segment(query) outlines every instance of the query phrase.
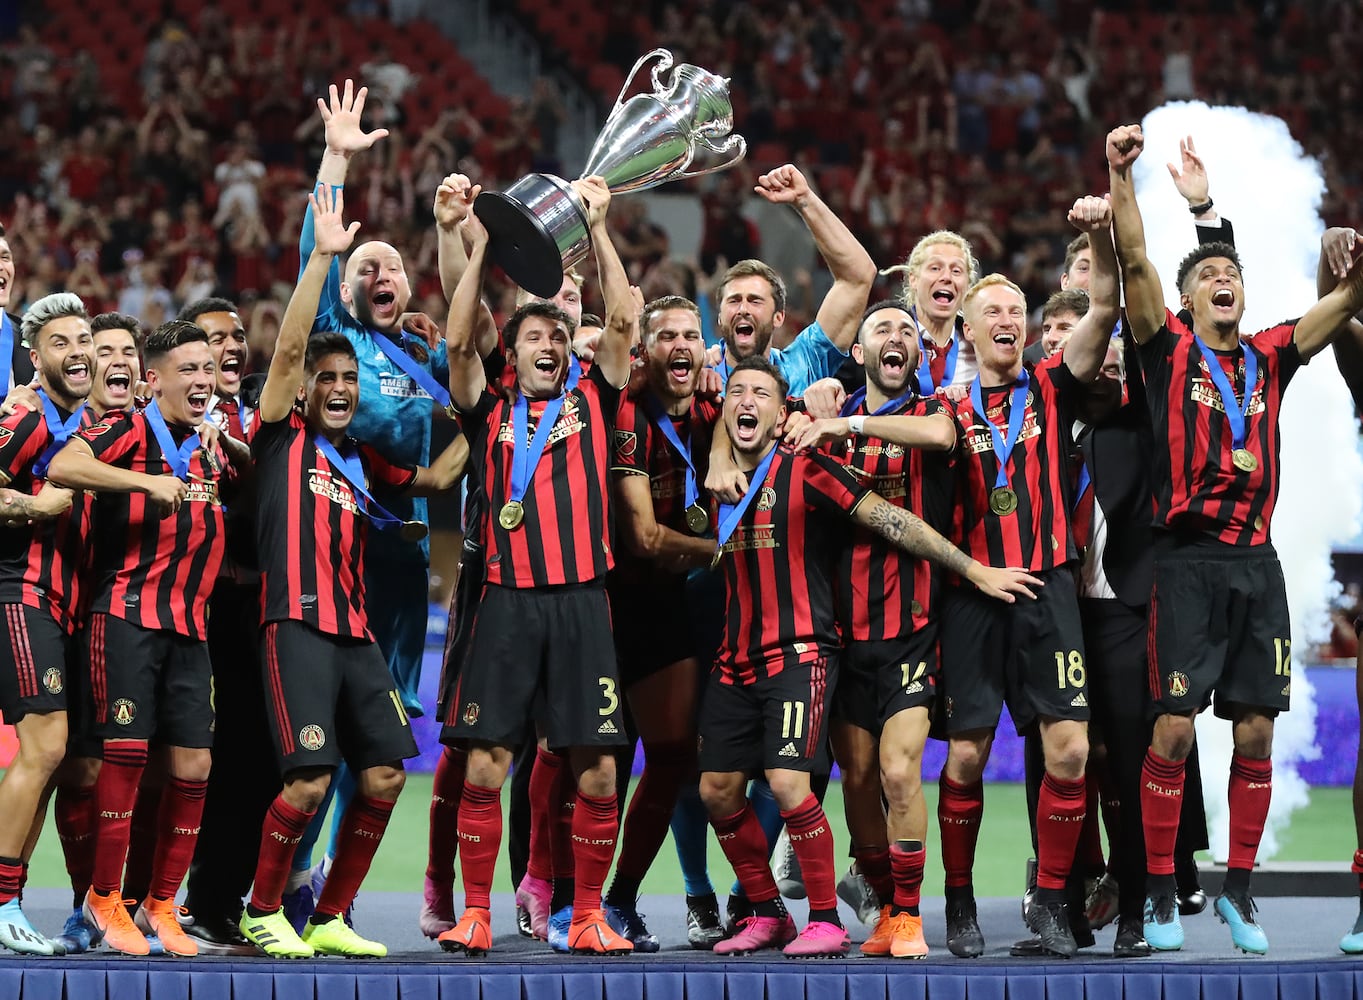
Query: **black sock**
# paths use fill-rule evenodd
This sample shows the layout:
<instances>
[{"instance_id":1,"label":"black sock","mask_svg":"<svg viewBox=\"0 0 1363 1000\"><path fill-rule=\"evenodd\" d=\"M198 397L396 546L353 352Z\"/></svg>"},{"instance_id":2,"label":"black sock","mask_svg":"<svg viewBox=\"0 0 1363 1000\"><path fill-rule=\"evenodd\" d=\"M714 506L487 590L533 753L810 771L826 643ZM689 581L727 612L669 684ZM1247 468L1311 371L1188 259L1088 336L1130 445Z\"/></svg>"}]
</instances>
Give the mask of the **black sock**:
<instances>
[{"instance_id":1,"label":"black sock","mask_svg":"<svg viewBox=\"0 0 1363 1000\"><path fill-rule=\"evenodd\" d=\"M1249 895L1249 890L1251 873L1251 869L1233 868L1228 868L1223 881L1222 894Z\"/></svg>"},{"instance_id":2,"label":"black sock","mask_svg":"<svg viewBox=\"0 0 1363 1000\"><path fill-rule=\"evenodd\" d=\"M1160 875L1148 874L1147 879L1147 892L1152 899L1162 895L1173 896L1177 894L1176 880L1174 875Z\"/></svg>"},{"instance_id":3,"label":"black sock","mask_svg":"<svg viewBox=\"0 0 1363 1000\"><path fill-rule=\"evenodd\" d=\"M248 903L245 908L247 915L253 918L259 918L267 915L270 911L259 909L252 904Z\"/></svg>"},{"instance_id":4,"label":"black sock","mask_svg":"<svg viewBox=\"0 0 1363 1000\"><path fill-rule=\"evenodd\" d=\"M551 902L550 913L556 913L566 907L572 906L574 895L574 880L570 878L554 878L552 882Z\"/></svg>"},{"instance_id":5,"label":"black sock","mask_svg":"<svg viewBox=\"0 0 1363 1000\"><path fill-rule=\"evenodd\" d=\"M605 902L612 905L633 907L639 894L640 880L621 875L617 872L605 897Z\"/></svg>"},{"instance_id":6,"label":"black sock","mask_svg":"<svg viewBox=\"0 0 1363 1000\"><path fill-rule=\"evenodd\" d=\"M310 919L311 923L317 926L321 926L336 919L337 914L326 914L318 912L314 912Z\"/></svg>"},{"instance_id":7,"label":"black sock","mask_svg":"<svg viewBox=\"0 0 1363 1000\"><path fill-rule=\"evenodd\" d=\"M779 919L787 914L784 905L779 896L771 900L751 904L755 916Z\"/></svg>"},{"instance_id":8,"label":"black sock","mask_svg":"<svg viewBox=\"0 0 1363 1000\"><path fill-rule=\"evenodd\" d=\"M811 908L809 912L809 923L819 921L835 925L841 928L842 925L836 909L817 909Z\"/></svg>"}]
</instances>

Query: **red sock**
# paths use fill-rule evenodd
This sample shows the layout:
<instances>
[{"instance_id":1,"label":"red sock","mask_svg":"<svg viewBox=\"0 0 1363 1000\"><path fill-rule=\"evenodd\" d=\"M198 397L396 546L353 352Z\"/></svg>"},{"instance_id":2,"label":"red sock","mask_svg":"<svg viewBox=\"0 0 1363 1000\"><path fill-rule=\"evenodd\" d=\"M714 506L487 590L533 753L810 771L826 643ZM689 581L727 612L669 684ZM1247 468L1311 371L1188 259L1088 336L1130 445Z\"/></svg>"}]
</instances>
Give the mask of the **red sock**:
<instances>
[{"instance_id":1,"label":"red sock","mask_svg":"<svg viewBox=\"0 0 1363 1000\"><path fill-rule=\"evenodd\" d=\"M1063 889L1075 860L1076 849L1086 813L1086 784L1083 779L1065 780L1047 773L1043 778L1037 808L1038 853L1037 878L1037 889Z\"/></svg>"},{"instance_id":2,"label":"red sock","mask_svg":"<svg viewBox=\"0 0 1363 1000\"><path fill-rule=\"evenodd\" d=\"M458 828L460 872L465 889L465 908L490 909L490 891L502 834L502 817L500 790L471 785L466 779L460 807Z\"/></svg>"},{"instance_id":3,"label":"red sock","mask_svg":"<svg viewBox=\"0 0 1363 1000\"><path fill-rule=\"evenodd\" d=\"M1355 851L1353 858L1351 869L1354 874L1358 877L1359 883L1359 892L1363 895L1363 849Z\"/></svg>"},{"instance_id":4,"label":"red sock","mask_svg":"<svg viewBox=\"0 0 1363 1000\"><path fill-rule=\"evenodd\" d=\"M768 848L765 834L750 804L746 801L739 812L726 817L710 819L718 840L748 900L753 903L767 902L777 898L779 894L768 860Z\"/></svg>"},{"instance_id":5,"label":"red sock","mask_svg":"<svg viewBox=\"0 0 1363 1000\"><path fill-rule=\"evenodd\" d=\"M118 740L105 742L103 763L95 787L97 815L96 840L92 873L92 888L103 895L121 891L123 870L128 850L131 822L139 782L147 760L147 741Z\"/></svg>"},{"instance_id":6,"label":"red sock","mask_svg":"<svg viewBox=\"0 0 1363 1000\"><path fill-rule=\"evenodd\" d=\"M1227 868L1251 870L1254 864L1269 808L1272 789L1272 760L1254 760L1233 752L1228 789L1230 832Z\"/></svg>"},{"instance_id":7,"label":"red sock","mask_svg":"<svg viewBox=\"0 0 1363 1000\"><path fill-rule=\"evenodd\" d=\"M55 790L54 820L73 891L74 908L78 908L90 887L94 862L96 813L95 804L95 786L59 786Z\"/></svg>"},{"instance_id":8,"label":"red sock","mask_svg":"<svg viewBox=\"0 0 1363 1000\"><path fill-rule=\"evenodd\" d=\"M1184 761L1174 762L1163 759L1149 749L1143 765L1140 797L1147 858L1147 870L1150 875L1172 876L1175 870L1174 853L1183 798L1185 775Z\"/></svg>"},{"instance_id":9,"label":"red sock","mask_svg":"<svg viewBox=\"0 0 1363 1000\"><path fill-rule=\"evenodd\" d=\"M0 905L7 903L19 896L21 891L24 878L24 866L19 859L4 858L0 860Z\"/></svg>"},{"instance_id":10,"label":"red sock","mask_svg":"<svg viewBox=\"0 0 1363 1000\"><path fill-rule=\"evenodd\" d=\"M286 802L281 794L275 798L267 812L262 830L258 859L249 904L260 913L269 913L279 909L283 892L296 848L315 812L302 812Z\"/></svg>"},{"instance_id":11,"label":"red sock","mask_svg":"<svg viewBox=\"0 0 1363 1000\"><path fill-rule=\"evenodd\" d=\"M859 871L868 884L876 893L883 906L889 904L894 887L889 848L885 844L874 847L852 847L852 854L856 861Z\"/></svg>"},{"instance_id":12,"label":"red sock","mask_svg":"<svg viewBox=\"0 0 1363 1000\"><path fill-rule=\"evenodd\" d=\"M939 780L938 818L942 843L941 847L946 887L959 888L970 886L984 803L984 787L981 781L965 785L954 782L943 773Z\"/></svg>"},{"instance_id":13,"label":"red sock","mask_svg":"<svg viewBox=\"0 0 1363 1000\"><path fill-rule=\"evenodd\" d=\"M811 910L836 910L837 905L835 864L832 834L827 818L817 798L811 793L792 811L781 810L793 851L800 864Z\"/></svg>"},{"instance_id":14,"label":"red sock","mask_svg":"<svg viewBox=\"0 0 1363 1000\"><path fill-rule=\"evenodd\" d=\"M576 781L570 768L561 767L549 801L559 803L549 815L549 853L552 881L572 881L575 876L576 857L573 842L573 830L577 799Z\"/></svg>"},{"instance_id":15,"label":"red sock","mask_svg":"<svg viewBox=\"0 0 1363 1000\"><path fill-rule=\"evenodd\" d=\"M686 745L663 744L645 748L645 766L631 797L622 828L620 852L616 864L617 874L639 882L644 878L666 838L678 795L683 782L694 770L694 760L688 758Z\"/></svg>"},{"instance_id":16,"label":"red sock","mask_svg":"<svg viewBox=\"0 0 1363 1000\"><path fill-rule=\"evenodd\" d=\"M464 783L467 758L464 750L445 746L435 768L429 817L428 863L426 871L426 879L443 887L452 886L454 881L454 867L458 841L457 832L459 807Z\"/></svg>"},{"instance_id":17,"label":"red sock","mask_svg":"<svg viewBox=\"0 0 1363 1000\"><path fill-rule=\"evenodd\" d=\"M1099 805L1099 784L1096 774L1089 772L1085 778L1085 813L1079 834L1074 863L1085 875L1103 870L1105 860L1103 854L1100 823L1101 817Z\"/></svg>"},{"instance_id":18,"label":"red sock","mask_svg":"<svg viewBox=\"0 0 1363 1000\"><path fill-rule=\"evenodd\" d=\"M924 847L911 851L895 845L890 848L889 854L894 884L893 899L894 906L912 910L916 909L920 904L921 890L925 866L926 852Z\"/></svg>"},{"instance_id":19,"label":"red sock","mask_svg":"<svg viewBox=\"0 0 1363 1000\"><path fill-rule=\"evenodd\" d=\"M153 898L173 900L190 866L199 834L207 785L207 780L190 781L170 776L164 789L158 814L159 835L156 840L155 855L149 892Z\"/></svg>"},{"instance_id":20,"label":"red sock","mask_svg":"<svg viewBox=\"0 0 1363 1000\"><path fill-rule=\"evenodd\" d=\"M575 880L573 904L575 916L593 910L601 910L603 886L614 856L618 818L618 803L615 794L604 797L586 796L580 790L577 794L572 824L572 837L575 866Z\"/></svg>"},{"instance_id":21,"label":"red sock","mask_svg":"<svg viewBox=\"0 0 1363 1000\"><path fill-rule=\"evenodd\" d=\"M368 872L390 819L395 801L365 796L357 793L343 816L336 854L320 899L317 903L316 912L326 915L339 915L352 903L365 876Z\"/></svg>"},{"instance_id":22,"label":"red sock","mask_svg":"<svg viewBox=\"0 0 1363 1000\"><path fill-rule=\"evenodd\" d=\"M158 774L153 781L146 780L146 773L139 786L131 820L128 849L122 888L124 897L140 901L149 895L153 869L158 853L158 838L160 831L160 813L166 786Z\"/></svg>"},{"instance_id":23,"label":"red sock","mask_svg":"<svg viewBox=\"0 0 1363 1000\"><path fill-rule=\"evenodd\" d=\"M532 768L528 789L528 799L530 811L530 825L526 872L529 876L548 882L555 875L554 857L551 846L556 818L554 807L560 780L565 770L563 757L539 746Z\"/></svg>"}]
</instances>

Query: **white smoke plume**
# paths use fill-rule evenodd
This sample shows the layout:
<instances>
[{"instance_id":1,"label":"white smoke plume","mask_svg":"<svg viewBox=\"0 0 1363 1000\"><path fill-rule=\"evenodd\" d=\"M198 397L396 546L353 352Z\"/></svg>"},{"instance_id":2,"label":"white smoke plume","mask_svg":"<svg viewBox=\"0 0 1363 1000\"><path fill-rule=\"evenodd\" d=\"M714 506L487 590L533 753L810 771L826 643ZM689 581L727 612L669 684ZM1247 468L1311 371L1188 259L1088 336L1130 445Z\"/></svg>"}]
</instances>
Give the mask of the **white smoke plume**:
<instances>
[{"instance_id":1,"label":"white smoke plume","mask_svg":"<svg viewBox=\"0 0 1363 1000\"><path fill-rule=\"evenodd\" d=\"M1185 201L1177 194L1165 164L1179 162L1179 139L1190 134L1205 164L1217 212L1231 220L1244 269L1247 308L1241 330L1256 331L1301 314L1316 300L1315 276L1323 224L1318 214L1324 188L1319 164L1304 153L1281 119L1236 108L1181 102L1161 106L1144 118L1145 149L1135 168L1135 183L1145 224L1149 256L1158 269L1169 307L1179 309L1174 279L1179 259L1196 244ZM1354 536L1363 492L1363 464L1358 457L1352 402L1329 349L1296 374L1286 393L1282 413L1282 487L1272 526L1273 541L1282 562L1290 607L1294 662L1300 669L1312 644L1328 636L1327 606L1338 588L1330 564L1331 544ZM1314 694L1299 668L1292 682L1292 710L1280 717L1275 730L1273 799L1259 860L1271 859L1292 811L1306 804L1309 790L1298 774L1296 763L1316 758ZM1198 735L1213 855L1223 861L1228 847L1227 783L1232 744L1229 725L1207 713L1198 720Z\"/></svg>"}]
</instances>

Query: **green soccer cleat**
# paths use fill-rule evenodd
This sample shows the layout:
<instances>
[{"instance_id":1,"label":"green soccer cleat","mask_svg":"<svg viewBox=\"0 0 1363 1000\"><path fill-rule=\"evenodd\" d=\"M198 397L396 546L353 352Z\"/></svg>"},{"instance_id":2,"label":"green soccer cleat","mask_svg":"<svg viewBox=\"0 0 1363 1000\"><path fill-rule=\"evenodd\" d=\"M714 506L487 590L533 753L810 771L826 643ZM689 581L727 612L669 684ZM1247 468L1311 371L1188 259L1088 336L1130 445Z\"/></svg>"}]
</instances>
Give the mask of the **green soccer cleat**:
<instances>
[{"instance_id":1,"label":"green soccer cleat","mask_svg":"<svg viewBox=\"0 0 1363 1000\"><path fill-rule=\"evenodd\" d=\"M255 918L243 910L238 926L245 939L267 956L272 958L293 959L309 958L315 956L314 948L300 938L283 912L282 908Z\"/></svg>"},{"instance_id":2,"label":"green soccer cleat","mask_svg":"<svg viewBox=\"0 0 1363 1000\"><path fill-rule=\"evenodd\" d=\"M313 948L317 954L357 958L382 958L387 956L387 948L384 944L362 938L339 917L320 924L310 921L304 928L302 940Z\"/></svg>"}]
</instances>

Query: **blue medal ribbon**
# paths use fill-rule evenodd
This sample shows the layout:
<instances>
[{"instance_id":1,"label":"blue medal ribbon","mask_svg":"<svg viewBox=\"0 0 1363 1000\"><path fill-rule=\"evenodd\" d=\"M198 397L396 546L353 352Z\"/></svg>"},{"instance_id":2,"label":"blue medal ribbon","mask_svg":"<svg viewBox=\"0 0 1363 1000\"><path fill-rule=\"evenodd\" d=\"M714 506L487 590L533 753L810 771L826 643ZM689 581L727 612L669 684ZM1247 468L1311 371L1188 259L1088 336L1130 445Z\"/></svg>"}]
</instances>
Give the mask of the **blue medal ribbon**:
<instances>
[{"instance_id":1,"label":"blue medal ribbon","mask_svg":"<svg viewBox=\"0 0 1363 1000\"><path fill-rule=\"evenodd\" d=\"M685 477L685 507L691 507L697 502L699 495L696 470L691 454L689 443L682 442L670 417L663 409L652 393L648 392L643 397L642 401L655 425L667 441L685 461L687 469Z\"/></svg>"},{"instance_id":2,"label":"blue medal ribbon","mask_svg":"<svg viewBox=\"0 0 1363 1000\"><path fill-rule=\"evenodd\" d=\"M719 503L719 524L717 538L717 557L723 550L723 546L732 535L754 498L759 494L778 448L774 441L771 449L754 470L749 479L748 489L737 504L732 505Z\"/></svg>"},{"instance_id":3,"label":"blue medal ribbon","mask_svg":"<svg viewBox=\"0 0 1363 1000\"><path fill-rule=\"evenodd\" d=\"M47 427L53 439L33 465L32 474L35 480L46 479L46 472L52 459L79 427L85 406L84 400L75 410L67 420L63 421L58 408L43 389L39 387L37 394L43 405Z\"/></svg>"},{"instance_id":4,"label":"blue medal ribbon","mask_svg":"<svg viewBox=\"0 0 1363 1000\"><path fill-rule=\"evenodd\" d=\"M988 416L983 404L980 375L976 376L971 384L970 393L974 411L990 432L998 465L994 489L1005 487L1008 482L1006 466L1019 437L1024 418L1029 378L1027 371L1023 368L1012 394L1006 438L1000 429Z\"/></svg>"},{"instance_id":5,"label":"blue medal ribbon","mask_svg":"<svg viewBox=\"0 0 1363 1000\"><path fill-rule=\"evenodd\" d=\"M10 381L13 360L14 342L14 331L12 321L6 312L0 309L0 392L8 392Z\"/></svg>"},{"instance_id":6,"label":"blue medal ribbon","mask_svg":"<svg viewBox=\"0 0 1363 1000\"><path fill-rule=\"evenodd\" d=\"M559 415L566 395L575 389L581 377L581 368L575 356L570 355L568 376L562 391L555 397L548 401L536 427L534 438L524 447L522 441L526 435L517 432L517 427L528 429L528 400L519 390L513 407L510 425L513 444L513 458L508 502L521 503L529 486L531 479L546 446L548 437Z\"/></svg>"},{"instance_id":7,"label":"blue medal ribbon","mask_svg":"<svg viewBox=\"0 0 1363 1000\"><path fill-rule=\"evenodd\" d=\"M878 416L892 414L909 401L912 401L917 393L910 387L906 392L895 398L888 401L867 416ZM867 393L867 388L861 387L854 391L846 400L840 411L840 417L846 417L854 415L863 406Z\"/></svg>"},{"instance_id":8,"label":"blue medal ribbon","mask_svg":"<svg viewBox=\"0 0 1363 1000\"><path fill-rule=\"evenodd\" d=\"M918 335L920 351L920 364L916 373L919 387L919 394L926 396L934 395L936 389L931 374L931 366L922 332ZM942 384L947 387L952 384L957 363L961 337L960 331L953 331L951 346L947 354ZM909 310L916 326L919 326L915 306Z\"/></svg>"},{"instance_id":9,"label":"blue medal ribbon","mask_svg":"<svg viewBox=\"0 0 1363 1000\"><path fill-rule=\"evenodd\" d=\"M1194 339L1208 368L1211 379L1221 396L1224 412L1231 431L1233 451L1243 449L1246 441L1246 420L1254 390L1257 384L1258 366L1258 356L1242 341L1238 344L1245 367L1245 387L1242 401L1237 404L1234 388L1221 365L1219 358L1201 338L1194 334Z\"/></svg>"},{"instance_id":10,"label":"blue medal ribbon","mask_svg":"<svg viewBox=\"0 0 1363 1000\"><path fill-rule=\"evenodd\" d=\"M451 399L447 388L440 385L427 370L423 368L413 359L394 341L383 333L374 332L374 338L383 353L443 408L449 408ZM404 338L412 335L402 333Z\"/></svg>"},{"instance_id":11,"label":"blue medal ribbon","mask_svg":"<svg viewBox=\"0 0 1363 1000\"><path fill-rule=\"evenodd\" d=\"M189 476L189 459L203 444L196 430L177 447L157 403L154 399L143 411L161 450L163 459L177 478L187 480Z\"/></svg>"},{"instance_id":12,"label":"blue medal ribbon","mask_svg":"<svg viewBox=\"0 0 1363 1000\"><path fill-rule=\"evenodd\" d=\"M365 484L364 466L358 451L352 441L344 457L320 432L313 435L314 446L350 486L356 495L360 509L382 530L400 530L405 523L377 502Z\"/></svg>"}]
</instances>

